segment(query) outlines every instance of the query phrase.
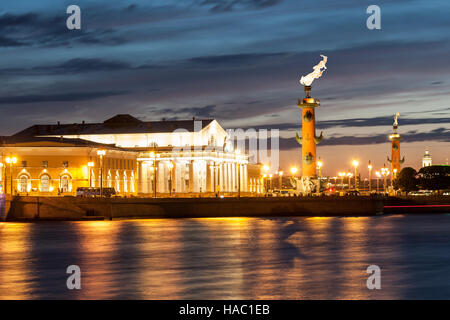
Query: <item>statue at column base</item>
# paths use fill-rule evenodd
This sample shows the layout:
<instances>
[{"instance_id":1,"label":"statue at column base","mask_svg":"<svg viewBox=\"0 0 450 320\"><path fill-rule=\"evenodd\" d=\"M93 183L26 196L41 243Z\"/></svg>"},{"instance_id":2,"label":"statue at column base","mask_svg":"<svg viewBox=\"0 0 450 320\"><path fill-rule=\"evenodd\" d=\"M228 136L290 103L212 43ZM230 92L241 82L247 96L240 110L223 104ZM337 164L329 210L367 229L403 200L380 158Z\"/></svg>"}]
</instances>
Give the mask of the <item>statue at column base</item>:
<instances>
[{"instance_id":1,"label":"statue at column base","mask_svg":"<svg viewBox=\"0 0 450 320\"><path fill-rule=\"evenodd\" d=\"M300 177L302 178L296 180L296 193L299 195L308 196L313 194L319 192L320 188L320 183L319 179L316 179L312 177Z\"/></svg>"}]
</instances>

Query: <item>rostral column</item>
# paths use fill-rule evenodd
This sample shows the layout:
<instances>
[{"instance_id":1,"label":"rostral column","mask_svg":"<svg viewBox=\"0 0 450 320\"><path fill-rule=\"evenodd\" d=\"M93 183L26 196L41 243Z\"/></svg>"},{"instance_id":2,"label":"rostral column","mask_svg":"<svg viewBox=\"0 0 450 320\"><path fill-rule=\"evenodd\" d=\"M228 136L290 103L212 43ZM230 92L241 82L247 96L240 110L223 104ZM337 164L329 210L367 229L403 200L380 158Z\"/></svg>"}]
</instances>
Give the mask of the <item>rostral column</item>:
<instances>
[{"instance_id":1,"label":"rostral column","mask_svg":"<svg viewBox=\"0 0 450 320\"><path fill-rule=\"evenodd\" d=\"M394 117L393 132L390 136L389 134L389 139L392 141L391 146L391 159L387 158L388 162L392 163L391 164L392 175L394 179L396 178L399 173L401 168L401 164L403 164L405 160L405 158L400 159L400 142L402 138L400 134L397 133L398 125L398 119L400 115L398 111Z\"/></svg>"},{"instance_id":2,"label":"rostral column","mask_svg":"<svg viewBox=\"0 0 450 320\"><path fill-rule=\"evenodd\" d=\"M316 137L315 132L315 108L320 107L320 101L310 96L312 82L320 77L326 68L327 56L321 55L323 59L319 64L313 67L314 71L306 76L300 78L300 82L304 87L306 95L304 99L298 99L298 107L302 109L302 137L299 137L296 133L296 140L302 147L302 182L306 179L311 181L317 177L316 171L317 167L316 146L323 138L322 131L319 137ZM303 190L310 192L314 190Z\"/></svg>"}]
</instances>

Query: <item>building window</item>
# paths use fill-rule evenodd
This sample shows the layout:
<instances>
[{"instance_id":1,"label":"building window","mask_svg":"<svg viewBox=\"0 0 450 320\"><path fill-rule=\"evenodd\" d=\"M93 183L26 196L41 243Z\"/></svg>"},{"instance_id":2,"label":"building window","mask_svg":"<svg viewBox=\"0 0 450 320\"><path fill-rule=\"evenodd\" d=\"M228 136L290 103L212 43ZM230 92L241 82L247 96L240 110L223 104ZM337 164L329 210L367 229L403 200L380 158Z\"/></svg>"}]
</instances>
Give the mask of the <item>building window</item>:
<instances>
[{"instance_id":1,"label":"building window","mask_svg":"<svg viewBox=\"0 0 450 320\"><path fill-rule=\"evenodd\" d=\"M49 192L50 186L50 179L49 175L43 174L40 179L41 185L41 192Z\"/></svg>"},{"instance_id":2,"label":"building window","mask_svg":"<svg viewBox=\"0 0 450 320\"><path fill-rule=\"evenodd\" d=\"M48 168L48 161L42 161L42 164L43 168Z\"/></svg>"},{"instance_id":3,"label":"building window","mask_svg":"<svg viewBox=\"0 0 450 320\"><path fill-rule=\"evenodd\" d=\"M28 177L25 175L21 175L19 178L19 191L21 192L25 192L27 191L28 181Z\"/></svg>"},{"instance_id":4,"label":"building window","mask_svg":"<svg viewBox=\"0 0 450 320\"><path fill-rule=\"evenodd\" d=\"M21 164L22 162L22 167L27 167L27 161L22 161Z\"/></svg>"},{"instance_id":5,"label":"building window","mask_svg":"<svg viewBox=\"0 0 450 320\"><path fill-rule=\"evenodd\" d=\"M61 190L61 192L69 192L70 190L70 177L67 175L63 175L61 178L60 186Z\"/></svg>"},{"instance_id":6,"label":"building window","mask_svg":"<svg viewBox=\"0 0 450 320\"><path fill-rule=\"evenodd\" d=\"M69 166L69 165L68 161L63 161L62 165L64 169L65 168L68 168Z\"/></svg>"}]
</instances>

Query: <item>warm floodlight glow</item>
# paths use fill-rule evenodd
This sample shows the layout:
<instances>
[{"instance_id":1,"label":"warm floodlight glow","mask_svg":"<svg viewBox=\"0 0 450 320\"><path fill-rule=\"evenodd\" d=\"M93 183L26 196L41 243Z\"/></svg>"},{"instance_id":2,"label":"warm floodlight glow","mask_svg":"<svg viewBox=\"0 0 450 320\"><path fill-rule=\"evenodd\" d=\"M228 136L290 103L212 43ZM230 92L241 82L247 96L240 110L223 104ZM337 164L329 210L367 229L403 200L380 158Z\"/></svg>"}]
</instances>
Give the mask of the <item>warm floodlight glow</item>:
<instances>
[{"instance_id":1,"label":"warm floodlight glow","mask_svg":"<svg viewBox=\"0 0 450 320\"><path fill-rule=\"evenodd\" d=\"M264 165L263 168L263 170L267 172L268 170L269 172L270 168L268 165Z\"/></svg>"},{"instance_id":2,"label":"warm floodlight glow","mask_svg":"<svg viewBox=\"0 0 450 320\"><path fill-rule=\"evenodd\" d=\"M97 150L97 155L102 156L104 156L106 153L106 151L104 150Z\"/></svg>"},{"instance_id":3,"label":"warm floodlight glow","mask_svg":"<svg viewBox=\"0 0 450 320\"><path fill-rule=\"evenodd\" d=\"M173 162L169 162L168 167L171 169L173 169L174 165Z\"/></svg>"},{"instance_id":4,"label":"warm floodlight glow","mask_svg":"<svg viewBox=\"0 0 450 320\"><path fill-rule=\"evenodd\" d=\"M278 174L280 176L284 175L283 174L283 171L279 171Z\"/></svg>"},{"instance_id":5,"label":"warm floodlight glow","mask_svg":"<svg viewBox=\"0 0 450 320\"><path fill-rule=\"evenodd\" d=\"M355 159L355 160L352 161L352 165L355 167L358 167L359 165L359 161Z\"/></svg>"},{"instance_id":6,"label":"warm floodlight glow","mask_svg":"<svg viewBox=\"0 0 450 320\"><path fill-rule=\"evenodd\" d=\"M88 164L88 167L94 167L94 162L88 162L87 166Z\"/></svg>"},{"instance_id":7,"label":"warm floodlight glow","mask_svg":"<svg viewBox=\"0 0 450 320\"><path fill-rule=\"evenodd\" d=\"M17 163L17 158L15 157L6 157L5 161L7 161L5 162L9 164L13 164Z\"/></svg>"},{"instance_id":8,"label":"warm floodlight glow","mask_svg":"<svg viewBox=\"0 0 450 320\"><path fill-rule=\"evenodd\" d=\"M291 167L290 170L291 174L295 175L296 174L298 170L297 167Z\"/></svg>"},{"instance_id":9,"label":"warm floodlight glow","mask_svg":"<svg viewBox=\"0 0 450 320\"><path fill-rule=\"evenodd\" d=\"M323 162L319 160L318 162L317 160L317 166L319 169L323 166Z\"/></svg>"}]
</instances>

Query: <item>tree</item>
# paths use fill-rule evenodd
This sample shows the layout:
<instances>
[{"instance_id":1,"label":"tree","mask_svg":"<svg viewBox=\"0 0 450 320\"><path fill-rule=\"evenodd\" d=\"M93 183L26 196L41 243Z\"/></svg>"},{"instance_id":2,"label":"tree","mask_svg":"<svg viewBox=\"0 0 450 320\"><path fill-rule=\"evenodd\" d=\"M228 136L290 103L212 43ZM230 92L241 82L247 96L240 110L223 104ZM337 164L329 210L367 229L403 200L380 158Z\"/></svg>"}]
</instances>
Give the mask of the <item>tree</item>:
<instances>
[{"instance_id":1,"label":"tree","mask_svg":"<svg viewBox=\"0 0 450 320\"><path fill-rule=\"evenodd\" d=\"M422 189L431 190L439 190L450 189L450 166L446 165L432 165L434 166L429 166L421 168L418 173L419 179L419 185Z\"/></svg>"},{"instance_id":2,"label":"tree","mask_svg":"<svg viewBox=\"0 0 450 320\"><path fill-rule=\"evenodd\" d=\"M394 181L394 187L403 191L408 192L418 190L418 185L419 181L417 178L417 171L414 169L410 167L404 167L400 172L398 176Z\"/></svg>"}]
</instances>

